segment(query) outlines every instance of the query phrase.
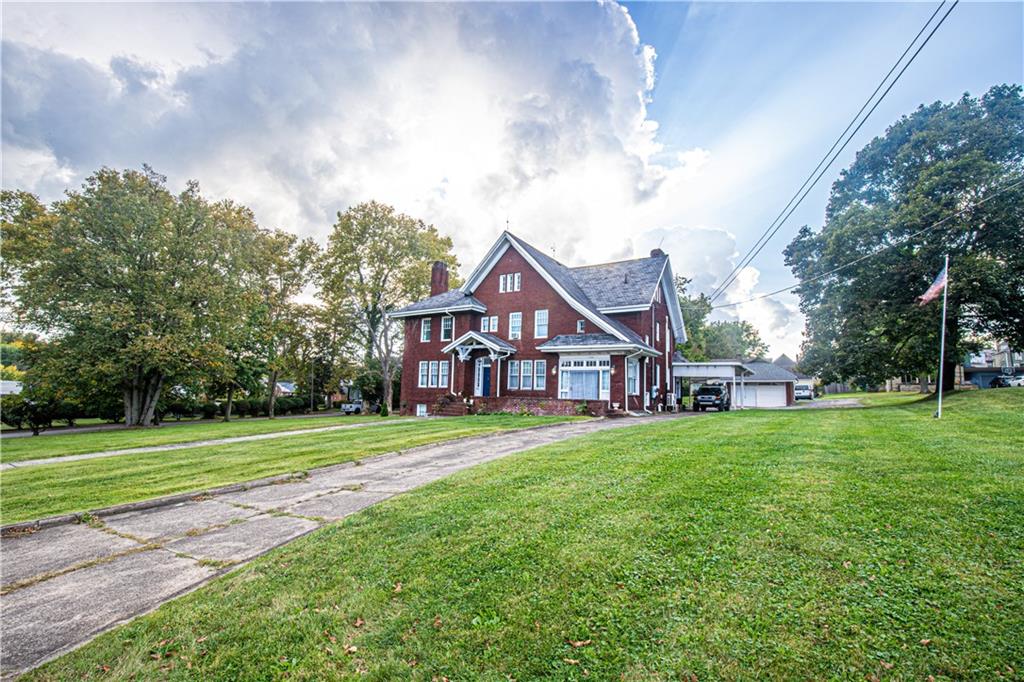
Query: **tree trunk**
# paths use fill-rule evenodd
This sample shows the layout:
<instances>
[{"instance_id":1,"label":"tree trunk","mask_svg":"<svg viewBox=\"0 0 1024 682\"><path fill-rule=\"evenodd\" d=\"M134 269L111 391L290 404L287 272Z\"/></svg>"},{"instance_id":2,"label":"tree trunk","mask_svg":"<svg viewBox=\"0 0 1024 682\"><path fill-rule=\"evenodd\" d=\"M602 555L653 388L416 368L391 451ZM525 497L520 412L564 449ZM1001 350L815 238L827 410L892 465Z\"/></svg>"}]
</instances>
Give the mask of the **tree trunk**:
<instances>
[{"instance_id":1,"label":"tree trunk","mask_svg":"<svg viewBox=\"0 0 1024 682\"><path fill-rule=\"evenodd\" d=\"M227 402L224 419L225 422L229 422L231 418L231 414L233 405L233 384L229 384L228 392L227 397Z\"/></svg>"},{"instance_id":2,"label":"tree trunk","mask_svg":"<svg viewBox=\"0 0 1024 682\"><path fill-rule=\"evenodd\" d=\"M273 419L275 415L274 414L276 395L276 386L279 372L275 369L271 373L269 381L268 415L269 418Z\"/></svg>"},{"instance_id":3,"label":"tree trunk","mask_svg":"<svg viewBox=\"0 0 1024 682\"><path fill-rule=\"evenodd\" d=\"M382 359L381 363L382 373L382 403L387 409L387 414L390 415L393 401L393 385L391 373L391 365L390 358L386 354Z\"/></svg>"},{"instance_id":4,"label":"tree trunk","mask_svg":"<svg viewBox=\"0 0 1024 682\"><path fill-rule=\"evenodd\" d=\"M919 375L919 393L926 394L930 393L928 375Z\"/></svg>"},{"instance_id":5,"label":"tree trunk","mask_svg":"<svg viewBox=\"0 0 1024 682\"><path fill-rule=\"evenodd\" d=\"M153 425L157 403L159 399L163 381L162 373L154 371L144 373L141 367L137 367L133 373L130 383L125 386L123 390L125 414L125 422L127 426L149 426Z\"/></svg>"},{"instance_id":6,"label":"tree trunk","mask_svg":"<svg viewBox=\"0 0 1024 682\"><path fill-rule=\"evenodd\" d=\"M954 313L956 309L953 305L950 305L950 310L946 320L946 352L943 361L943 377L942 386L939 388L943 393L955 390L955 375L957 362L954 358L955 349L959 348L959 321L958 316Z\"/></svg>"},{"instance_id":7,"label":"tree trunk","mask_svg":"<svg viewBox=\"0 0 1024 682\"><path fill-rule=\"evenodd\" d=\"M943 379L941 389L943 393L955 390L956 369L957 365L955 361L946 359L944 363L943 370Z\"/></svg>"}]
</instances>

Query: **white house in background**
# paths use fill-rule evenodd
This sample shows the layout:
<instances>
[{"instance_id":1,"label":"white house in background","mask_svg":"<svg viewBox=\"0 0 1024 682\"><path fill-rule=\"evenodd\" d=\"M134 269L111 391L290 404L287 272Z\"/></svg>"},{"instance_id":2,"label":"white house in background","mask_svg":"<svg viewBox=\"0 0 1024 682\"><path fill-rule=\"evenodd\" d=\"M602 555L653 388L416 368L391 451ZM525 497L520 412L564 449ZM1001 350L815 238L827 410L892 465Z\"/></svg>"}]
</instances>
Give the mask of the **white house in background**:
<instances>
[{"instance_id":1,"label":"white house in background","mask_svg":"<svg viewBox=\"0 0 1024 682\"><path fill-rule=\"evenodd\" d=\"M733 359L718 359L705 362L689 362L678 352L673 355L673 370L674 384L677 397L681 397L683 380L689 380L691 385L705 383L719 383L729 386L733 409L782 407L794 404L795 385L799 379L793 372L767 361L744 361Z\"/></svg>"},{"instance_id":2,"label":"white house in background","mask_svg":"<svg viewBox=\"0 0 1024 682\"><path fill-rule=\"evenodd\" d=\"M12 395L21 394L23 386L21 381L11 380L0 380L0 396L7 395Z\"/></svg>"}]
</instances>

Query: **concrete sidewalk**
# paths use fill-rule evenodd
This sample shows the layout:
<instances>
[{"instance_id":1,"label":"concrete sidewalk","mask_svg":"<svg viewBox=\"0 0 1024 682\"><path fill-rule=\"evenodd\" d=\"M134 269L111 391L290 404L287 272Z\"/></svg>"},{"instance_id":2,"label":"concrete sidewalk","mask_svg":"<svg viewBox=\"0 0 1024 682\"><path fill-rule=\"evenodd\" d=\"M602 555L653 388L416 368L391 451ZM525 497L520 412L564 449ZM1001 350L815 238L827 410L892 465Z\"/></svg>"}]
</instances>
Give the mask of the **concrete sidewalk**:
<instances>
[{"instance_id":1,"label":"concrete sidewalk","mask_svg":"<svg viewBox=\"0 0 1024 682\"><path fill-rule=\"evenodd\" d=\"M251 441L267 440L322 432L407 423L418 421L413 417L368 422L359 422L272 432L267 433L183 442L169 444L120 449L45 458L31 459L0 463L0 470L55 464L100 458L195 448Z\"/></svg>"},{"instance_id":2,"label":"concrete sidewalk","mask_svg":"<svg viewBox=\"0 0 1024 682\"><path fill-rule=\"evenodd\" d=\"M577 422L458 440L315 470L303 479L179 503L175 505L103 516L88 524L61 525L2 539L0 549L2 560L2 650L0 654L0 672L5 677L16 675L81 645L103 632L153 609L168 600L197 588L208 580L289 541L382 500L439 479L457 471L513 453L603 430L656 423L676 416Z\"/></svg>"}]
</instances>

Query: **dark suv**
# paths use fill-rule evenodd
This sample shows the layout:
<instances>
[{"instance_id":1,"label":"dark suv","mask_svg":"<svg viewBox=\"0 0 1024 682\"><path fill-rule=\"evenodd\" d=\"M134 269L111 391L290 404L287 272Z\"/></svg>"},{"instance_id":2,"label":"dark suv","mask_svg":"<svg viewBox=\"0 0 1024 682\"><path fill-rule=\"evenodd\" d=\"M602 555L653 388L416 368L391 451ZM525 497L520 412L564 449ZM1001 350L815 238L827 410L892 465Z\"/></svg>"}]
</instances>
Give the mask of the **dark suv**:
<instances>
[{"instance_id":1,"label":"dark suv","mask_svg":"<svg viewBox=\"0 0 1024 682\"><path fill-rule=\"evenodd\" d=\"M704 411L709 408L714 408L720 411L729 411L730 407L730 398L729 393L725 386L719 385L702 385L695 394L693 405L693 411Z\"/></svg>"}]
</instances>

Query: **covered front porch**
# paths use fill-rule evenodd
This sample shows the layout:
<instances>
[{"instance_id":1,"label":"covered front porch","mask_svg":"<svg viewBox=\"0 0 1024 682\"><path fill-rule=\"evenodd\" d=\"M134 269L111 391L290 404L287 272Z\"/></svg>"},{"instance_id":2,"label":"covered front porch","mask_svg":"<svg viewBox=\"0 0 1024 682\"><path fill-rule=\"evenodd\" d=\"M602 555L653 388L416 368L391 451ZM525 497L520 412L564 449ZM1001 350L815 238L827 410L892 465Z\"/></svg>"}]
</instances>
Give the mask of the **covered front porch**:
<instances>
[{"instance_id":1,"label":"covered front porch","mask_svg":"<svg viewBox=\"0 0 1024 682\"><path fill-rule=\"evenodd\" d=\"M471 330L441 349L452 357L452 372L450 392L454 395L477 397L500 397L502 390L500 379L504 360L516 353L516 347L492 334Z\"/></svg>"}]
</instances>

